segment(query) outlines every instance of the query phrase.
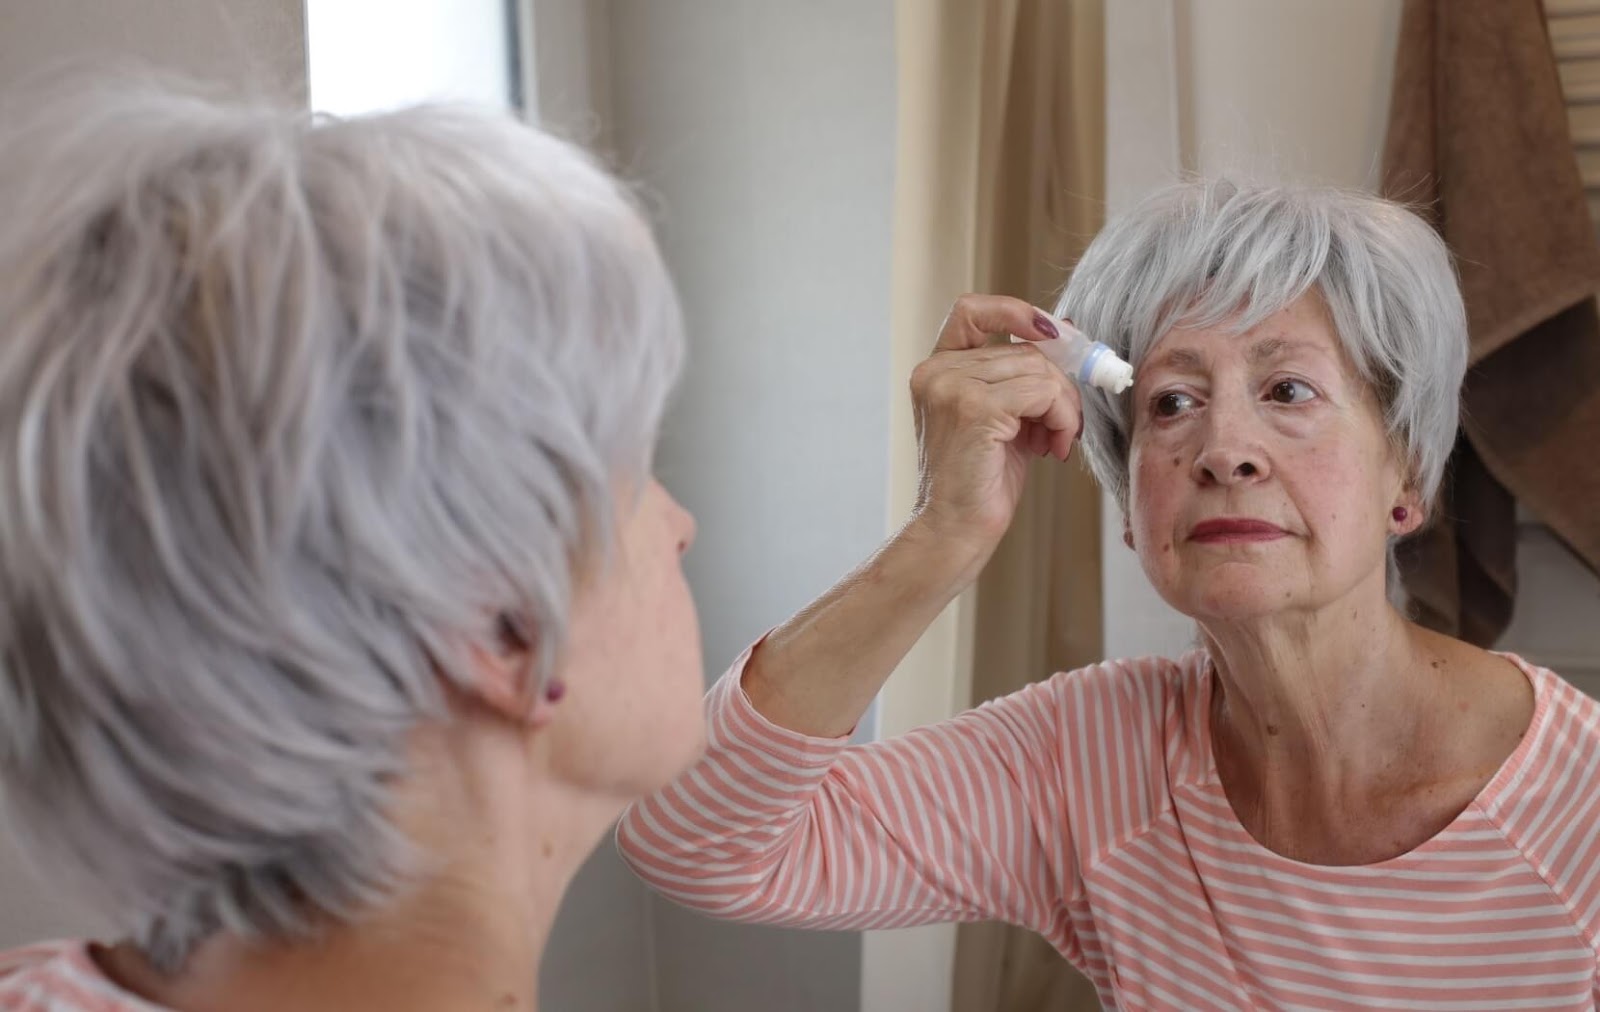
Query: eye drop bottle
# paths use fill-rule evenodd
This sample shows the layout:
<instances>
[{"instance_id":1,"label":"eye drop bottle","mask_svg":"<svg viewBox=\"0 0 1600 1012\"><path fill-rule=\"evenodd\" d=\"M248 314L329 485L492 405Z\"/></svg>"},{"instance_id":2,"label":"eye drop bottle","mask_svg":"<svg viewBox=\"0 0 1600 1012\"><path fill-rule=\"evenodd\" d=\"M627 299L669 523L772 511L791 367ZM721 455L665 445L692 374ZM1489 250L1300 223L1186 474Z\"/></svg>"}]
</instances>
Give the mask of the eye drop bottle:
<instances>
[{"instance_id":1,"label":"eye drop bottle","mask_svg":"<svg viewBox=\"0 0 1600 1012\"><path fill-rule=\"evenodd\" d=\"M1072 325L1049 314L1043 313L1057 328L1060 338L1031 341L1012 336L1012 343L1028 343L1037 348L1053 363L1081 386L1093 386L1114 394L1121 394L1133 384L1133 367L1119 357L1105 344L1092 340Z\"/></svg>"}]
</instances>

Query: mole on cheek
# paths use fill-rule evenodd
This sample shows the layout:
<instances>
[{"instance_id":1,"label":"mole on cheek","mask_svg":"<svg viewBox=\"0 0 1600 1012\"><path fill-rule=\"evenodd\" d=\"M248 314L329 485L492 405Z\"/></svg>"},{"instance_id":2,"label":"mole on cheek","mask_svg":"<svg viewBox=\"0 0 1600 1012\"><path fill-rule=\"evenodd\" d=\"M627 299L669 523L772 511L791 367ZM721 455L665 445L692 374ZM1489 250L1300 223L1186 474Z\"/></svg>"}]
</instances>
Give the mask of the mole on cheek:
<instances>
[{"instance_id":1,"label":"mole on cheek","mask_svg":"<svg viewBox=\"0 0 1600 1012\"><path fill-rule=\"evenodd\" d=\"M1172 462L1174 468L1178 468L1181 467L1181 457L1175 455Z\"/></svg>"}]
</instances>

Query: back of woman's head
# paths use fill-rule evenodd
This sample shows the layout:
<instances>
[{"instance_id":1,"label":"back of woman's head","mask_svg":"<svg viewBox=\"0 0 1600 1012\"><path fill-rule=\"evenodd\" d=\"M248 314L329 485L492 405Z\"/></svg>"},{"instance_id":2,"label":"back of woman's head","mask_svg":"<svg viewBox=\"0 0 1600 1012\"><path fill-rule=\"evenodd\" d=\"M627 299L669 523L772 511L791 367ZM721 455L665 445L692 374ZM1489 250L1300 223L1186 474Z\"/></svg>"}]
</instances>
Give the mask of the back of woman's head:
<instances>
[{"instance_id":1,"label":"back of woman's head","mask_svg":"<svg viewBox=\"0 0 1600 1012\"><path fill-rule=\"evenodd\" d=\"M339 122L271 106L216 102L191 88L126 80L72 88L7 121L0 139L0 691L0 774L10 818L34 853L117 916L158 963L171 964L219 927L255 936L292 937L381 900L403 874L408 853L385 812L412 726L446 712L442 680L470 678L469 656L509 610L531 618L543 676L557 654L577 566L605 545L613 490L646 473L664 400L676 377L683 348L677 304L649 233L624 190L576 148L491 113L426 108Z\"/></svg>"}]
</instances>

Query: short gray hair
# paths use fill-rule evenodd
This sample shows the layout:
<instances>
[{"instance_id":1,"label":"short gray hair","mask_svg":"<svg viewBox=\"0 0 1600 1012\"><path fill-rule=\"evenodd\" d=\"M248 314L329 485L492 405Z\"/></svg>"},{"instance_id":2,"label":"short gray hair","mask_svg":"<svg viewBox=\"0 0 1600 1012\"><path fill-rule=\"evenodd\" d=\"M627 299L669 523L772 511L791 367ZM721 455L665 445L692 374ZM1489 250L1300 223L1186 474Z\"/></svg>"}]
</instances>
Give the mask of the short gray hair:
<instances>
[{"instance_id":1,"label":"short gray hair","mask_svg":"<svg viewBox=\"0 0 1600 1012\"><path fill-rule=\"evenodd\" d=\"M411 728L448 713L444 680L470 681L470 648L492 642L500 614L527 618L539 646L536 681L558 657L574 580L608 543L615 488L642 487L684 346L678 302L647 226L627 191L580 150L498 113L428 107L342 121L142 78L73 86L5 125L0 141L0 734L0 777L15 827L35 855L100 902L160 965L171 967L214 930L293 939L388 899L416 858L388 816Z\"/></svg>"},{"instance_id":2,"label":"short gray hair","mask_svg":"<svg viewBox=\"0 0 1600 1012\"><path fill-rule=\"evenodd\" d=\"M1242 333L1311 290L1325 301L1344 348L1377 397L1389 437L1401 454L1409 482L1431 509L1456 435L1460 393L1468 357L1466 317L1452 260L1444 242L1427 223L1401 205L1366 194L1329 188L1242 186L1223 181L1181 183L1158 191L1109 224L1095 238L1076 267L1058 307L1060 314L1137 366L1157 341L1175 326L1210 326L1229 321ZM1129 398L1086 389L1084 447L1095 476L1127 513L1133 404Z\"/></svg>"}]
</instances>

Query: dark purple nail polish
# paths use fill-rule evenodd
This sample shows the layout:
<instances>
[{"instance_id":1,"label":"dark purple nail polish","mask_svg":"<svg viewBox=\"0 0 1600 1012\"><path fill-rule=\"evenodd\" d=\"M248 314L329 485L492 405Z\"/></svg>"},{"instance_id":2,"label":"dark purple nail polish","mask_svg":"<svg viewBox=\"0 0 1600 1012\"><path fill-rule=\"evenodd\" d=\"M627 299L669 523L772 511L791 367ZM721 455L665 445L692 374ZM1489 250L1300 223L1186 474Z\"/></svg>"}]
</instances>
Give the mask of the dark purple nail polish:
<instances>
[{"instance_id":1,"label":"dark purple nail polish","mask_svg":"<svg viewBox=\"0 0 1600 1012\"><path fill-rule=\"evenodd\" d=\"M1048 317L1041 313L1035 313L1033 323L1037 332L1049 338L1056 339L1060 337L1058 329Z\"/></svg>"}]
</instances>

